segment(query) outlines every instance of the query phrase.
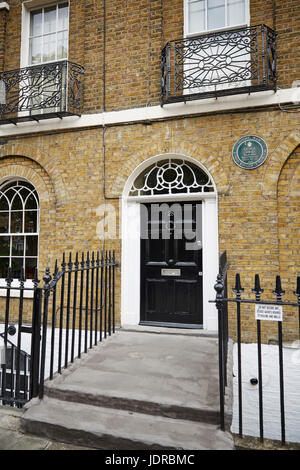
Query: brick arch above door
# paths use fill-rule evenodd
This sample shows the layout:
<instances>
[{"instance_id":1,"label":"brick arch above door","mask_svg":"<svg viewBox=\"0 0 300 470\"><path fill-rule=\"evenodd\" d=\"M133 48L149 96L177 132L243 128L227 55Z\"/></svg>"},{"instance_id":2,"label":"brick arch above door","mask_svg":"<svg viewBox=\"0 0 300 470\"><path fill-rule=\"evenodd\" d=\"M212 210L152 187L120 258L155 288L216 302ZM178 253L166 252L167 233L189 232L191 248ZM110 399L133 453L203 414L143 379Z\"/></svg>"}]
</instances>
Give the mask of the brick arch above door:
<instances>
[{"instance_id":1,"label":"brick arch above door","mask_svg":"<svg viewBox=\"0 0 300 470\"><path fill-rule=\"evenodd\" d=\"M145 147L142 152L137 153L127 160L118 170L118 175L113 182L111 186L110 196L120 197L123 192L125 184L131 175L138 166L145 161L153 157L169 158L173 156L177 158L191 158L206 168L212 177L216 185L217 191L219 195L225 194L229 189L229 185L228 176L221 161L217 158L211 155L206 151L201 151L198 146L183 143L167 149L165 145L164 151L158 146L149 146L149 148Z\"/></svg>"}]
</instances>

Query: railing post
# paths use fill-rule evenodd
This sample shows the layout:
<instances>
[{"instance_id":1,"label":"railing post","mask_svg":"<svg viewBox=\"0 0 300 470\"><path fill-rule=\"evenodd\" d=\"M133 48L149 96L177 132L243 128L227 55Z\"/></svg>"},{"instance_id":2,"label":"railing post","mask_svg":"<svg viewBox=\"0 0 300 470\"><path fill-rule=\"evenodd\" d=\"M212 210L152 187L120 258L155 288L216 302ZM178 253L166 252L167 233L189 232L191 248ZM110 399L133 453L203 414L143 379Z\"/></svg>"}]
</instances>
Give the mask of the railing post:
<instances>
[{"instance_id":1,"label":"railing post","mask_svg":"<svg viewBox=\"0 0 300 470\"><path fill-rule=\"evenodd\" d=\"M285 403L284 382L283 359L283 344L282 325L282 321L278 321L278 336L279 358L279 374L280 396L280 402L281 424L281 439L282 445L285 445L286 436L285 425ZM280 276L278 275L276 278L276 286L273 292L276 296L278 305L282 304L282 297L286 292L282 289Z\"/></svg>"},{"instance_id":2,"label":"railing post","mask_svg":"<svg viewBox=\"0 0 300 470\"><path fill-rule=\"evenodd\" d=\"M46 268L45 274L43 278L44 284L43 290L44 296L43 314L42 337L41 360L40 375L39 398L42 399L44 394L44 388L45 372L47 349L46 351L47 339L47 332L48 312L49 300L51 288L50 281L51 283L52 278L50 274L50 269Z\"/></svg>"},{"instance_id":3,"label":"railing post","mask_svg":"<svg viewBox=\"0 0 300 470\"><path fill-rule=\"evenodd\" d=\"M34 291L33 309L32 320L32 338L31 351L30 374L30 399L39 396L39 386L40 352L41 326L41 319L42 297L42 289L37 287L36 287Z\"/></svg>"},{"instance_id":4,"label":"railing post","mask_svg":"<svg viewBox=\"0 0 300 470\"><path fill-rule=\"evenodd\" d=\"M166 79L165 72L166 54L166 48L163 48L161 55L161 92L160 103L162 107L164 105L165 91L165 87Z\"/></svg>"},{"instance_id":5,"label":"railing post","mask_svg":"<svg viewBox=\"0 0 300 470\"><path fill-rule=\"evenodd\" d=\"M239 420L239 435L242 436L243 432L243 401L242 378L242 360L241 337L241 305L240 301L241 299L241 294L244 290L241 285L240 275L237 272L236 277L235 287L231 290L236 293L237 311L237 344L238 366L238 398Z\"/></svg>"},{"instance_id":6,"label":"railing post","mask_svg":"<svg viewBox=\"0 0 300 470\"><path fill-rule=\"evenodd\" d=\"M293 293L295 294L297 298L298 308L298 338L300 342L300 276L298 276L297 279L296 291Z\"/></svg>"},{"instance_id":7,"label":"railing post","mask_svg":"<svg viewBox=\"0 0 300 470\"><path fill-rule=\"evenodd\" d=\"M222 316L224 293L224 282L222 276L219 274L217 277L217 281L214 287L216 294L216 307L218 311L218 336L219 358L219 382L220 404L220 422L221 430L224 431L225 429L225 390L224 367L224 360L223 337L223 320Z\"/></svg>"},{"instance_id":8,"label":"railing post","mask_svg":"<svg viewBox=\"0 0 300 470\"><path fill-rule=\"evenodd\" d=\"M263 71L262 69L263 75L263 84L265 84L267 83L266 72L266 61L265 53L266 55L265 48L265 27L263 24L261 27L261 31L262 49L262 61Z\"/></svg>"},{"instance_id":9,"label":"railing post","mask_svg":"<svg viewBox=\"0 0 300 470\"><path fill-rule=\"evenodd\" d=\"M67 111L68 105L68 95L67 97L68 89L68 61L64 61L62 65L61 71L62 75L62 82L63 96L61 101L62 105L62 111L65 112Z\"/></svg>"},{"instance_id":10,"label":"railing post","mask_svg":"<svg viewBox=\"0 0 300 470\"><path fill-rule=\"evenodd\" d=\"M263 411L263 388L262 365L262 359L261 336L261 321L257 319L257 343L258 361L259 393L259 416L260 438L262 442L264 439L264 434ZM255 276L255 285L253 290L251 291L255 294L257 303L261 301L261 295L264 291L260 285L260 279L257 273Z\"/></svg>"}]
</instances>

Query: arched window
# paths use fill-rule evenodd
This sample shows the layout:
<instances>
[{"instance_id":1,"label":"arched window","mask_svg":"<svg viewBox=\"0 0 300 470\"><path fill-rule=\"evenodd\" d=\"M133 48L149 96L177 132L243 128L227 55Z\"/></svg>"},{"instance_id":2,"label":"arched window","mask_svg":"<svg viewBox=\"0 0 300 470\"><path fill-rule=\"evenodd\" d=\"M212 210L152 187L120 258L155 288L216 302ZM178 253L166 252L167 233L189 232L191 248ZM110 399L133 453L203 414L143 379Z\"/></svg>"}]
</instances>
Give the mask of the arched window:
<instances>
[{"instance_id":1,"label":"arched window","mask_svg":"<svg viewBox=\"0 0 300 470\"><path fill-rule=\"evenodd\" d=\"M37 192L32 184L24 180L9 180L2 184L0 188L0 278L6 278L9 266L11 269L11 274L13 279L19 279L21 275L21 269L23 266L26 279L33 279L38 262L38 246L39 224L39 198Z\"/></svg>"},{"instance_id":2,"label":"arched window","mask_svg":"<svg viewBox=\"0 0 300 470\"><path fill-rule=\"evenodd\" d=\"M170 159L157 162L144 170L135 180L128 195L133 197L140 196L168 195L187 194L214 192L215 188L213 183L209 175L205 173L202 169L191 162L185 160Z\"/></svg>"}]
</instances>

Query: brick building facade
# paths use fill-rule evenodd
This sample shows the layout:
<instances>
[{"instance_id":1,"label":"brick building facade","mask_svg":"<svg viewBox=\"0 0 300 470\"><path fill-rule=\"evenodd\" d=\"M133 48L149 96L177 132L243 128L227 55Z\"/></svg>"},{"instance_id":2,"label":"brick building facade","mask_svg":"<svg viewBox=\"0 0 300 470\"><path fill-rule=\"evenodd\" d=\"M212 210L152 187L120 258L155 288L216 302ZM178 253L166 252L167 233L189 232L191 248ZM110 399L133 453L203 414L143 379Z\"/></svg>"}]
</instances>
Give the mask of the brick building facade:
<instances>
[{"instance_id":1,"label":"brick building facade","mask_svg":"<svg viewBox=\"0 0 300 470\"><path fill-rule=\"evenodd\" d=\"M128 225L133 204L134 217L138 217L140 200L131 204L128 190L140 172L159 161L183 159L199 167L212 178L215 186L215 198L201 197L203 210L203 323L205 329L216 330L216 311L207 301L214 298L213 284L217 273L219 256L225 249L230 263L229 286L233 284L235 271L241 272L244 286L252 287L255 273L260 272L264 286L273 286L275 275L281 274L287 296L292 297L296 276L299 272L300 176L300 147L299 114L295 105L295 85L300 78L300 6L298 0L283 1L279 0L235 2L244 8L243 28L263 24L276 31L277 89L253 90L247 81L248 93L225 96L189 99L184 102L184 92L178 102L161 104L161 53L166 43L186 37L198 37L189 28L187 17L192 14L190 3L180 0L72 0L65 2L11 0L0 4L0 64L3 71L16 70L33 65L28 58L35 38L31 30L32 12L40 12L43 19L54 4L69 10L67 59L84 67L80 116L63 116L40 120L35 112L35 120L5 121L5 111L0 129L0 181L14 180L27 181L34 186L39 196L40 214L38 265L41 271L61 257L62 251L100 250L104 242L100 237L103 210L115 209L117 234L115 238L106 235L105 246L116 251L121 264L117 279L118 307L122 324L139 323L141 289L139 241L128 239ZM247 170L236 165L232 157L233 145L244 136L260 136L268 145L268 156L264 164L255 169ZM293 339L297 329L297 318L288 314L285 325L287 338ZM245 325L245 340L254 340L253 312L249 312ZM35 44L39 44L54 26L42 19L44 28ZM56 15L56 42L60 34L60 18ZM272 337L272 330L262 332L266 341ZM218 38L218 28L211 28L206 24L206 36L216 29ZM228 18L232 1L227 1L226 8ZM221 31L236 27L228 22ZM37 64L52 61L35 58ZM257 48L262 46L258 35ZM263 61L260 56L258 68ZM271 53L261 50L261 54Z\"/></svg>"}]
</instances>

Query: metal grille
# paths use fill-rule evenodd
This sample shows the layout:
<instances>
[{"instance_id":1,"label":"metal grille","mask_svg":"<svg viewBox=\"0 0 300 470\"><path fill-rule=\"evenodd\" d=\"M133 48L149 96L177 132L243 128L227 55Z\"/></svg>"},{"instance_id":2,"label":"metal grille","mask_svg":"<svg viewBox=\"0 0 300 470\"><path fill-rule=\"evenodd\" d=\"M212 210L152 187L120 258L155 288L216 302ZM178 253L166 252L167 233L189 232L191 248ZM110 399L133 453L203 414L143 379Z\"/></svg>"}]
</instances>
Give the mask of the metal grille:
<instances>
[{"instance_id":1,"label":"metal grille","mask_svg":"<svg viewBox=\"0 0 300 470\"><path fill-rule=\"evenodd\" d=\"M56 372L60 373L84 353L115 332L115 270L117 266L115 252L88 253L67 258L64 254L60 269L57 264L52 277L47 267L42 284L39 288L38 272L36 271L32 289L25 287L24 267L18 285L12 285L11 271L9 267L5 286L1 288L6 291L5 302L5 309L0 316L0 373L0 404L21 407L32 398L38 396L42 398L44 394L44 383L46 379L52 380ZM25 298L26 293L32 293L32 299Z\"/></svg>"},{"instance_id":2,"label":"metal grille","mask_svg":"<svg viewBox=\"0 0 300 470\"><path fill-rule=\"evenodd\" d=\"M193 38L176 40L167 43L162 52L162 89L161 93L162 104L180 101L230 95L242 93L276 89L276 33L264 24L258 26L204 35Z\"/></svg>"},{"instance_id":3,"label":"metal grille","mask_svg":"<svg viewBox=\"0 0 300 470\"><path fill-rule=\"evenodd\" d=\"M134 197L139 196L145 196L179 194L206 193L215 191L214 185L210 177L201 169L190 162L183 160L168 159L156 163L148 168L136 178L130 192L130 196Z\"/></svg>"},{"instance_id":4,"label":"metal grille","mask_svg":"<svg viewBox=\"0 0 300 470\"><path fill-rule=\"evenodd\" d=\"M11 71L5 71L0 74L0 124L7 124L33 120L37 121L53 117L61 117L71 115L80 115L82 104L82 76L84 72L83 68L79 65L66 61L56 62L28 67Z\"/></svg>"},{"instance_id":5,"label":"metal grille","mask_svg":"<svg viewBox=\"0 0 300 470\"><path fill-rule=\"evenodd\" d=\"M253 306L271 307L272 311L276 307L288 309L285 317L276 319L274 315L269 319L268 324L265 328L270 329L269 324L272 322L277 330L278 358L278 384L279 396L280 428L282 445L286 443L286 426L285 385L284 380L285 376L283 354L283 326L295 308L295 318L298 324L294 332L295 337L300 338L300 275L296 278L295 302L283 301L285 292L282 288L280 275L276 277L275 289L273 291L276 300L262 299L263 290L261 286L259 274L255 274L254 286L251 290L254 295L254 299L242 298L244 291L239 272L235 277L235 286L231 289L235 294L234 298L227 298L227 285L224 276L220 272L215 285L216 297L215 301L218 312L219 336L219 371L220 393L220 421L222 430L225 430L225 398L226 374L228 331L226 324L228 304L235 305L234 319L236 324L237 340L237 399L239 436L244 437L243 392L246 383L243 378L243 369L244 365L242 351L242 341L245 325L243 313ZM262 351L263 340L262 335L263 319L257 316L256 321L257 345L257 365L258 377L253 384L258 385L258 427L260 439L264 440L264 423L271 418L264 412L264 402L263 383L264 367Z\"/></svg>"}]
</instances>

